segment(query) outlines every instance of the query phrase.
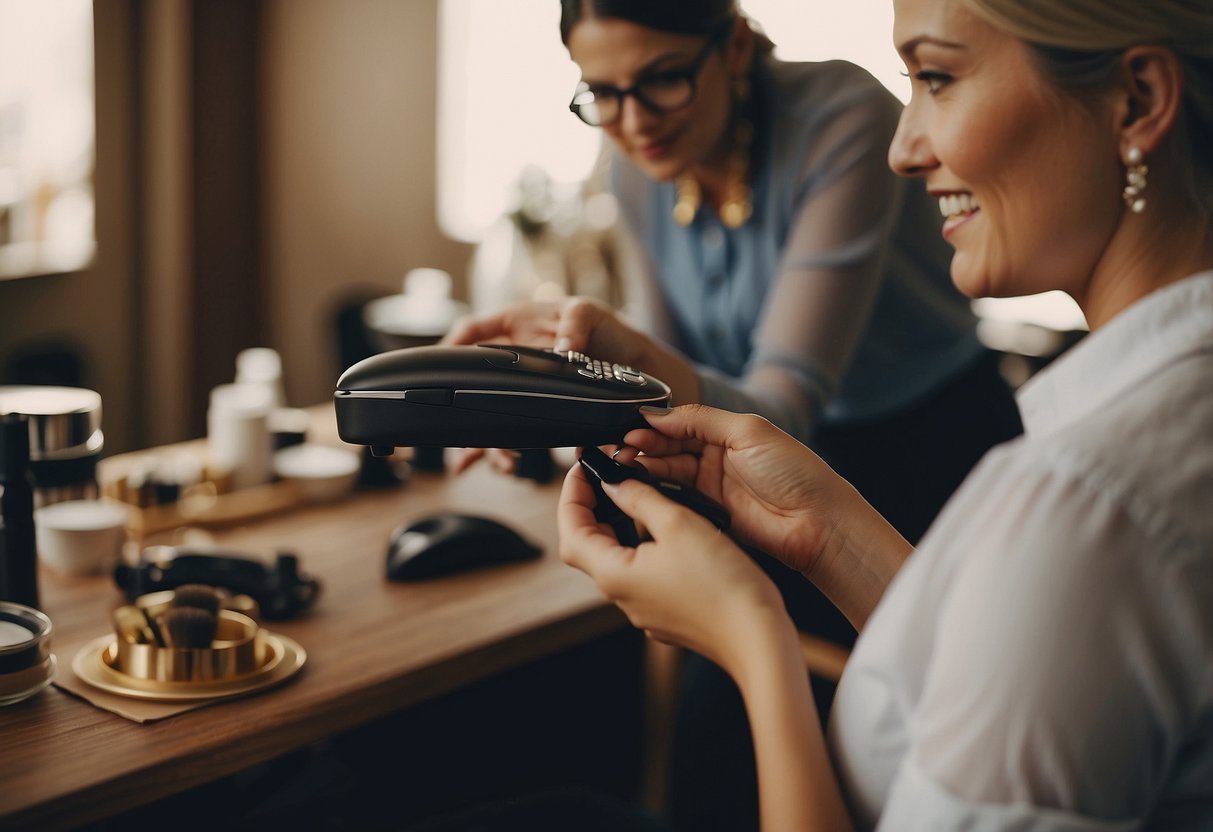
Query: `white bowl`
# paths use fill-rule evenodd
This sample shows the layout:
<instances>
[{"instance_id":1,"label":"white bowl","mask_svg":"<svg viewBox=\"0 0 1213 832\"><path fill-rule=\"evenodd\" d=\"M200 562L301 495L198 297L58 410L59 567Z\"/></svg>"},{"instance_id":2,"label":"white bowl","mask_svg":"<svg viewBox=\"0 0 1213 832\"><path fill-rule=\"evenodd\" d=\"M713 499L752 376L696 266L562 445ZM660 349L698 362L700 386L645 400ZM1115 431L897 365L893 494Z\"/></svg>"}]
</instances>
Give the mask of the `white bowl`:
<instances>
[{"instance_id":1,"label":"white bowl","mask_svg":"<svg viewBox=\"0 0 1213 832\"><path fill-rule=\"evenodd\" d=\"M360 456L353 451L310 443L304 443L281 449L275 453L273 461L275 474L282 480L296 484L307 499L312 502L331 502L348 495L355 485L361 464Z\"/></svg>"},{"instance_id":2,"label":"white bowl","mask_svg":"<svg viewBox=\"0 0 1213 832\"><path fill-rule=\"evenodd\" d=\"M127 536L129 509L125 504L113 500L74 500L55 503L35 509L34 515L37 551L40 560L62 573L76 575L101 573L111 569L120 561Z\"/></svg>"}]
</instances>

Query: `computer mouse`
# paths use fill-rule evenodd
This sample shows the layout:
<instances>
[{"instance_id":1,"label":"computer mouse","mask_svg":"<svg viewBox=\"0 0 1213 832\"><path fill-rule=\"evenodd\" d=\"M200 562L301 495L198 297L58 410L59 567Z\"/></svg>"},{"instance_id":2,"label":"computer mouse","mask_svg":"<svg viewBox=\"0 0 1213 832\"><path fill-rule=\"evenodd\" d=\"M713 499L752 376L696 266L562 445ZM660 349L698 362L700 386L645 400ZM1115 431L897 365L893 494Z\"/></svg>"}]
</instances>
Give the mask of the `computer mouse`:
<instances>
[{"instance_id":1,"label":"computer mouse","mask_svg":"<svg viewBox=\"0 0 1213 832\"><path fill-rule=\"evenodd\" d=\"M474 568L538 558L542 550L511 528L496 520L476 515L454 512L444 512L400 525L390 536L387 554L386 572L389 580L406 581L442 576Z\"/></svg>"}]
</instances>

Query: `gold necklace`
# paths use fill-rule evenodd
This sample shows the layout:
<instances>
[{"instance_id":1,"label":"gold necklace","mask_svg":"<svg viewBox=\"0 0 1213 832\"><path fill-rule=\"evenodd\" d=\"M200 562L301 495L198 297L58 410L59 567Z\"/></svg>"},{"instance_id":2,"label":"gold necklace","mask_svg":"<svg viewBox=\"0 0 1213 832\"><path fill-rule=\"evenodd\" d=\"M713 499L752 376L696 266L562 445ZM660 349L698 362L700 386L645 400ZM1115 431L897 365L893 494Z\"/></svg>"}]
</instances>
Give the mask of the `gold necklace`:
<instances>
[{"instance_id":1,"label":"gold necklace","mask_svg":"<svg viewBox=\"0 0 1213 832\"><path fill-rule=\"evenodd\" d=\"M752 123L742 114L749 95L748 82L740 78L735 88L735 111L738 115L734 119L732 149L728 162L728 174L723 190L723 197L719 210L720 221L728 228L735 229L744 225L752 214L752 191L748 181L750 154L753 132ZM694 176L688 173L676 179L676 200L672 213L673 219L679 226L686 227L692 223L702 203L702 188Z\"/></svg>"}]
</instances>

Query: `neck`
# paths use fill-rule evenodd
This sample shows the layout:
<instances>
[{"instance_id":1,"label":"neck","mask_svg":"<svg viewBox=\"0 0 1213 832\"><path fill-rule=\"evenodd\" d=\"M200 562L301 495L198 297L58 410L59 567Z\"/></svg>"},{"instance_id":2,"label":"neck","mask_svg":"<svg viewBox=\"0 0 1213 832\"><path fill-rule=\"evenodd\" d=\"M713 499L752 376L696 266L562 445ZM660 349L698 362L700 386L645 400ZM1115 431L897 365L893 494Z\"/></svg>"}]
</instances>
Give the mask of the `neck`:
<instances>
[{"instance_id":1,"label":"neck","mask_svg":"<svg viewBox=\"0 0 1213 832\"><path fill-rule=\"evenodd\" d=\"M721 135L707 159L691 167L686 173L699 185L706 203L718 208L727 195L727 187L736 178L732 172L735 161L734 157L737 150L733 133L734 128L731 121Z\"/></svg>"},{"instance_id":2,"label":"neck","mask_svg":"<svg viewBox=\"0 0 1213 832\"><path fill-rule=\"evenodd\" d=\"M1084 297L1078 299L1092 331L1102 326L1122 311L1154 291L1201 271L1213 269L1213 231L1209 222L1185 200L1155 198L1139 216L1126 211L1119 228L1088 285Z\"/></svg>"}]
</instances>

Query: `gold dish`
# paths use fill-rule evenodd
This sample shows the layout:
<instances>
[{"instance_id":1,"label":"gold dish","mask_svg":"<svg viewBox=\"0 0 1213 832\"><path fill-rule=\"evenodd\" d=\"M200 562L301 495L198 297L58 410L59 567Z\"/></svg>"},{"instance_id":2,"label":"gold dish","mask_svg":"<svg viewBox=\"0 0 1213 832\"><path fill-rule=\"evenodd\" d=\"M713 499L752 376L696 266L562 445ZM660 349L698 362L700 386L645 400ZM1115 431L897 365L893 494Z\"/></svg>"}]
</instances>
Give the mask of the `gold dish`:
<instances>
[{"instance_id":1,"label":"gold dish","mask_svg":"<svg viewBox=\"0 0 1213 832\"><path fill-rule=\"evenodd\" d=\"M229 681L263 669L266 663L265 641L256 639L258 628L254 620L245 615L225 609L219 611L216 635L210 647L202 648L163 647L153 644L132 642L118 637L113 658L109 663L112 668L136 679L160 682L194 683Z\"/></svg>"},{"instance_id":2,"label":"gold dish","mask_svg":"<svg viewBox=\"0 0 1213 832\"><path fill-rule=\"evenodd\" d=\"M259 691L280 683L297 673L306 661L306 651L292 639L262 629L256 634L258 666L248 674L220 680L187 682L158 680L133 676L118 670L118 639L110 633L92 641L79 650L73 660L72 669L83 682L104 691L132 698L164 702L206 700L230 697Z\"/></svg>"}]
</instances>

